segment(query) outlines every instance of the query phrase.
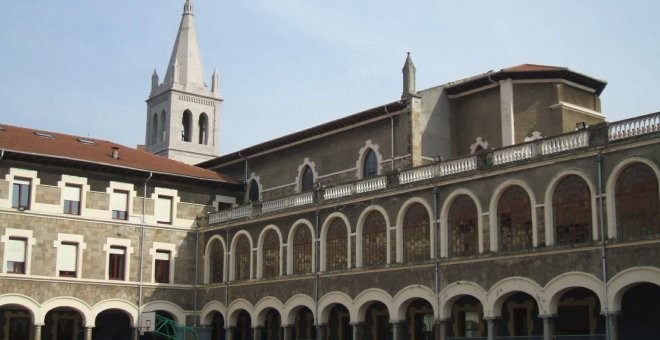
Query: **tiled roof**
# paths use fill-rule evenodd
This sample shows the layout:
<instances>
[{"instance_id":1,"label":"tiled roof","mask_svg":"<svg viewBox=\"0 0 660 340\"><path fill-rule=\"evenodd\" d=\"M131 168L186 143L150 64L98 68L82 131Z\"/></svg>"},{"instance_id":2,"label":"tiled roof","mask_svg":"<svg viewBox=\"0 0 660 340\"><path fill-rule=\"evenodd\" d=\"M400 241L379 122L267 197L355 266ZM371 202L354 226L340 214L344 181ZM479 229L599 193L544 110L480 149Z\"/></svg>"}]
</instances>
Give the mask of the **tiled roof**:
<instances>
[{"instance_id":1,"label":"tiled roof","mask_svg":"<svg viewBox=\"0 0 660 340\"><path fill-rule=\"evenodd\" d=\"M151 153L104 140L25 128L8 125L0 124L0 149L9 152L92 163L111 167L147 171L163 174L188 177L230 183L238 183L227 176L212 171L165 158ZM112 157L113 148L117 148L118 159Z\"/></svg>"},{"instance_id":2,"label":"tiled roof","mask_svg":"<svg viewBox=\"0 0 660 340\"><path fill-rule=\"evenodd\" d=\"M502 69L502 71L514 72L535 71L554 71L564 70L568 69L564 67L559 67L546 65L528 64L522 64L515 66L511 67Z\"/></svg>"}]
</instances>

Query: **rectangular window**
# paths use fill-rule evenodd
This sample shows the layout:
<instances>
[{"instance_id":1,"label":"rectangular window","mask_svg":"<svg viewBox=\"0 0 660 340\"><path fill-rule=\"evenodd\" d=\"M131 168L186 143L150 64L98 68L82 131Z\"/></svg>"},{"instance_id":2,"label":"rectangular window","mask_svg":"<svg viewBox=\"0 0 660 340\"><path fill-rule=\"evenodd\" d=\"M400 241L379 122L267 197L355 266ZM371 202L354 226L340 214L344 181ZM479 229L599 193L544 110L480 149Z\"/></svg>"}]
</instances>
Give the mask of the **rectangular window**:
<instances>
[{"instance_id":1,"label":"rectangular window","mask_svg":"<svg viewBox=\"0 0 660 340\"><path fill-rule=\"evenodd\" d=\"M109 255L109 261L108 265L109 279L114 280L124 280L125 276L126 247L117 246L110 246Z\"/></svg>"},{"instance_id":2,"label":"rectangular window","mask_svg":"<svg viewBox=\"0 0 660 340\"><path fill-rule=\"evenodd\" d=\"M120 220L128 220L128 215L127 211L128 209L128 191L114 190L111 196L111 200L112 218Z\"/></svg>"},{"instance_id":3,"label":"rectangular window","mask_svg":"<svg viewBox=\"0 0 660 340\"><path fill-rule=\"evenodd\" d=\"M27 240L23 238L9 237L9 238L5 245L6 249L5 253L6 255L6 272L16 274L26 274L26 248Z\"/></svg>"},{"instance_id":4,"label":"rectangular window","mask_svg":"<svg viewBox=\"0 0 660 340\"><path fill-rule=\"evenodd\" d=\"M156 202L156 218L158 223L162 223L171 224L172 222L172 197L159 195Z\"/></svg>"},{"instance_id":5,"label":"rectangular window","mask_svg":"<svg viewBox=\"0 0 660 340\"><path fill-rule=\"evenodd\" d=\"M23 179L15 178L13 184L12 207L18 209L22 210L26 210L30 208L30 197L31 181L28 179Z\"/></svg>"},{"instance_id":6,"label":"rectangular window","mask_svg":"<svg viewBox=\"0 0 660 340\"><path fill-rule=\"evenodd\" d=\"M155 273L154 278L156 283L169 283L170 271L170 258L171 254L170 251L162 250L157 250L155 254L155 269L154 267Z\"/></svg>"},{"instance_id":7,"label":"rectangular window","mask_svg":"<svg viewBox=\"0 0 660 340\"><path fill-rule=\"evenodd\" d=\"M66 214L80 215L81 193L81 187L79 186L66 184L64 188L63 194L64 202L63 212Z\"/></svg>"},{"instance_id":8,"label":"rectangular window","mask_svg":"<svg viewBox=\"0 0 660 340\"><path fill-rule=\"evenodd\" d=\"M58 269L60 277L77 277L77 266L78 244L70 242L62 242L58 248Z\"/></svg>"}]
</instances>

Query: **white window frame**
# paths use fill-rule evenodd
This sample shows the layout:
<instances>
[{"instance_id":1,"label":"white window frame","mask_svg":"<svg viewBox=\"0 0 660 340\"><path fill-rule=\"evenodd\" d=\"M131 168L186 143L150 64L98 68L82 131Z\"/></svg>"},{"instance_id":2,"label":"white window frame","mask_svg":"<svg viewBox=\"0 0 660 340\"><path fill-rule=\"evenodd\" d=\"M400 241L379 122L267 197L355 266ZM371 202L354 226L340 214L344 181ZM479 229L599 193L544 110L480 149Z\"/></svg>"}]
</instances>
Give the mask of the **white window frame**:
<instances>
[{"instance_id":1,"label":"white window frame","mask_svg":"<svg viewBox=\"0 0 660 340\"><path fill-rule=\"evenodd\" d=\"M176 245L171 243L153 242L152 248L148 251L152 258L151 261L151 282L155 284L163 285L168 284L174 284L174 276L175 260L177 252L176 251ZM155 270L156 266L155 264L156 258L156 254L158 250L163 251L168 251L170 254L169 281L168 283L157 283L155 280Z\"/></svg>"},{"instance_id":2,"label":"white window frame","mask_svg":"<svg viewBox=\"0 0 660 340\"><path fill-rule=\"evenodd\" d=\"M32 246L36 245L36 240L33 236L33 231L31 230L18 229L10 228L6 228L4 235L0 236L0 242L5 244L3 253L2 274L13 275L26 276L30 274L32 250ZM7 262L3 260L8 257L8 250L6 245L10 238L21 238L26 240L25 259L25 273L23 274L7 273L6 263Z\"/></svg>"},{"instance_id":3,"label":"white window frame","mask_svg":"<svg viewBox=\"0 0 660 340\"><path fill-rule=\"evenodd\" d=\"M301 193L302 191L303 172L308 165L313 175L313 186L318 180L319 176L315 168L315 162L310 161L308 157L305 157L303 161L299 166L297 176L295 180L296 186L296 192Z\"/></svg>"},{"instance_id":4,"label":"white window frame","mask_svg":"<svg viewBox=\"0 0 660 340\"><path fill-rule=\"evenodd\" d=\"M375 177L382 175L382 168L383 158L379 148L378 144L374 144L370 139L365 142L363 147L359 150L358 155L359 156L356 162L356 175L357 179L364 179L364 162L369 149L373 150L376 156L377 163L376 165L377 169L377 173Z\"/></svg>"},{"instance_id":5,"label":"white window frame","mask_svg":"<svg viewBox=\"0 0 660 340\"><path fill-rule=\"evenodd\" d=\"M53 245L56 249L57 257L55 269L55 276L64 279L76 279L82 277L83 259L83 252L86 248L87 245L84 241L84 235L72 234L58 233L58 239L54 241ZM59 273L62 265L63 259L60 259L59 254L59 249L63 243L73 243L77 244L76 265L76 269L74 278L64 277L60 277Z\"/></svg>"},{"instance_id":6,"label":"white window frame","mask_svg":"<svg viewBox=\"0 0 660 340\"><path fill-rule=\"evenodd\" d=\"M5 180L9 182L9 190L8 199L4 207L8 209L12 209L13 191L13 184L16 179L29 179L31 183L30 186L30 196L28 210L40 210L35 204L36 188L40 184L40 180L37 176L38 172L34 170L30 170L17 168L10 168L9 174L5 175Z\"/></svg>"},{"instance_id":7,"label":"white window frame","mask_svg":"<svg viewBox=\"0 0 660 340\"><path fill-rule=\"evenodd\" d=\"M91 190L87 182L87 178L62 174L61 179L57 185L62 191L61 204L63 209L65 201L64 193L67 185L76 186L80 188L80 195L79 200L80 204L78 217L85 215L85 211L84 207L86 200L86 193ZM70 216L77 216L74 214L64 214ZM62 209L62 214L65 211Z\"/></svg>"},{"instance_id":8,"label":"white window frame","mask_svg":"<svg viewBox=\"0 0 660 340\"><path fill-rule=\"evenodd\" d=\"M132 213L133 205L133 198L136 197L136 193L134 189L134 185L130 183L118 182L114 181L110 181L110 184L108 188L106 188L106 192L109 196L109 201L108 218L114 221L130 221L133 219L137 219L134 221L140 221L142 216L138 214L134 217ZM112 195L115 190L127 192L127 219L125 220L112 218Z\"/></svg>"},{"instance_id":9,"label":"white window frame","mask_svg":"<svg viewBox=\"0 0 660 340\"><path fill-rule=\"evenodd\" d=\"M130 281L130 262L131 256L134 252L134 248L131 245L131 239L126 239L114 238L108 237L105 244L103 245L103 249L106 254L105 259L105 264L106 268L105 273L105 280L116 281ZM109 266L109 262L111 251L111 246L123 247L126 251L125 255L124 272L124 279L122 280L113 279L111 280L109 276L110 269Z\"/></svg>"},{"instance_id":10,"label":"white window frame","mask_svg":"<svg viewBox=\"0 0 660 340\"><path fill-rule=\"evenodd\" d=\"M177 212L177 207L180 200L177 189L172 189L159 187L155 187L153 192L150 197L154 203L154 207L153 222L164 225L169 225L173 226L178 225ZM157 204L159 196L166 196L172 198L172 205L170 213L171 215L170 223L163 223L157 220L158 212L156 211L158 204Z\"/></svg>"},{"instance_id":11,"label":"white window frame","mask_svg":"<svg viewBox=\"0 0 660 340\"><path fill-rule=\"evenodd\" d=\"M156 196L155 212L156 218L156 222L160 224L166 224L171 225L173 221L173 213L172 215L173 207L173 197L169 196L161 195Z\"/></svg>"}]
</instances>

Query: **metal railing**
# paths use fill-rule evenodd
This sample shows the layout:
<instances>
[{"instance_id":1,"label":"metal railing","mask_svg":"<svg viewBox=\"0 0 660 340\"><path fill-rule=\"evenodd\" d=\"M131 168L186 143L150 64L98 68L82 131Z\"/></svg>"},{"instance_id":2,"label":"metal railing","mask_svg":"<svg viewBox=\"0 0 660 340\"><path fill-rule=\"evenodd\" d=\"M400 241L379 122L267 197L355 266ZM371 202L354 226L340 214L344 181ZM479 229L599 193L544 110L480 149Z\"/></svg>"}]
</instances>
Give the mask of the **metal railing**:
<instances>
[{"instance_id":1,"label":"metal railing","mask_svg":"<svg viewBox=\"0 0 660 340\"><path fill-rule=\"evenodd\" d=\"M154 329L154 333L168 340L193 339L197 340L198 338L197 329L183 325L176 322L172 320L156 314L156 321Z\"/></svg>"}]
</instances>

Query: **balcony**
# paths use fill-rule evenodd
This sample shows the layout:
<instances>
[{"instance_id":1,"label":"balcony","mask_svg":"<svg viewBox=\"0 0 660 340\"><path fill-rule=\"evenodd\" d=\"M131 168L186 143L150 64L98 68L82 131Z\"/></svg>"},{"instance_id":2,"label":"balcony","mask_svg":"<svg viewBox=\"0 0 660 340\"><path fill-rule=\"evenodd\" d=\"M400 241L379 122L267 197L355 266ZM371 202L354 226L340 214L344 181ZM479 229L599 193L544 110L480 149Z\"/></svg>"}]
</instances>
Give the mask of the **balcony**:
<instances>
[{"instance_id":1,"label":"balcony","mask_svg":"<svg viewBox=\"0 0 660 340\"><path fill-rule=\"evenodd\" d=\"M324 187L314 191L296 194L251 205L237 207L209 214L209 225L221 224L234 220L256 217L299 207L311 206L348 197L355 197L428 180L440 180L445 177L465 174L478 170L484 170L515 163L533 160L539 157L548 157L589 147L611 143L624 139L651 133L660 132L660 113L647 115L608 124L600 124L591 128L496 149L485 150L476 155L463 156L410 169L401 170L385 175L353 182L345 183Z\"/></svg>"}]
</instances>

